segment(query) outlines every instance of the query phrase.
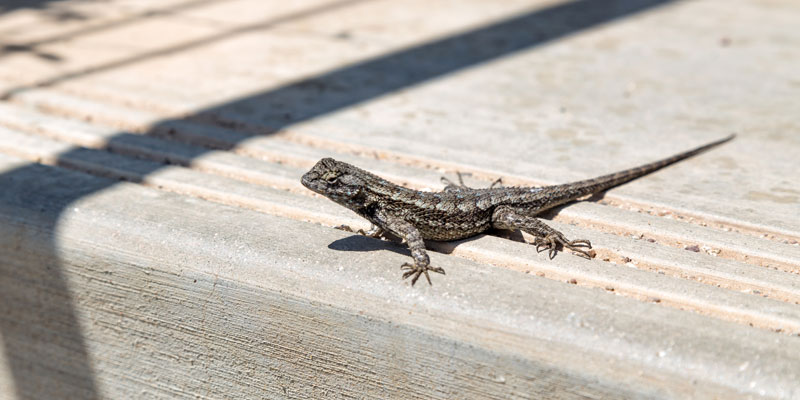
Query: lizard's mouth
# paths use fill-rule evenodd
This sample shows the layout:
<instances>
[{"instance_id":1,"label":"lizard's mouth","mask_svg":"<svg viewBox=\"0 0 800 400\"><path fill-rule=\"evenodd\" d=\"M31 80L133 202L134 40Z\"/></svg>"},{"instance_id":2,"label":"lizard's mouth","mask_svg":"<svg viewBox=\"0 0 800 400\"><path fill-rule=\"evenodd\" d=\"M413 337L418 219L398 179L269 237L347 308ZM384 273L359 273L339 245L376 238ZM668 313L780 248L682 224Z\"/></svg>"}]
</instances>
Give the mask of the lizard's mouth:
<instances>
[{"instance_id":1,"label":"lizard's mouth","mask_svg":"<svg viewBox=\"0 0 800 400\"><path fill-rule=\"evenodd\" d=\"M314 187L314 183L313 183L315 179L317 174L316 174L312 172L308 172L302 176L301 181L302 185L309 189L313 191L318 192L318 190Z\"/></svg>"},{"instance_id":2,"label":"lizard's mouth","mask_svg":"<svg viewBox=\"0 0 800 400\"><path fill-rule=\"evenodd\" d=\"M325 183L320 182L319 176L316 172L310 171L302 176L301 181L302 185L311 190L315 192L320 194L324 194L324 189L323 184Z\"/></svg>"},{"instance_id":3,"label":"lizard's mouth","mask_svg":"<svg viewBox=\"0 0 800 400\"><path fill-rule=\"evenodd\" d=\"M310 171L304 174L302 178L300 178L300 183L301 183L306 187L310 189L315 191L313 186L314 184L314 177L315 179L317 174L316 174Z\"/></svg>"}]
</instances>

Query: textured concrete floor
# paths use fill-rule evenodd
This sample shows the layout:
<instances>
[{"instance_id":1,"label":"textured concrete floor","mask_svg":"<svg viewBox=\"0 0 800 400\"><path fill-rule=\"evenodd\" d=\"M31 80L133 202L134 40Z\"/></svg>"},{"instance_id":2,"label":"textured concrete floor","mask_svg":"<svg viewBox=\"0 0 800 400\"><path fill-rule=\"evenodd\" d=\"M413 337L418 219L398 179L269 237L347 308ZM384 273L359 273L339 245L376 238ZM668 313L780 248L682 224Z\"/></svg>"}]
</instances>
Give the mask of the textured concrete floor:
<instances>
[{"instance_id":1,"label":"textured concrete floor","mask_svg":"<svg viewBox=\"0 0 800 400\"><path fill-rule=\"evenodd\" d=\"M393 2L381 0L270 2L250 0L139 1L31 1L0 4L0 340L0 398L198 398L251 397L417 398L754 397L795 398L800 395L800 187L795 176L800 166L800 53L800 7L792 0L732 1L674 1L660 0ZM547 216L547 222L570 237L591 239L599 255L590 261L564 253L552 260L529 245L489 235L457 243L430 243L432 262L448 271L430 287L401 281L399 266L409 258L404 246L331 229L342 224L366 228L366 221L301 187L299 177L322 156L345 160L409 187L438 191L440 176L466 171L470 186L486 186L499 176L509 185L564 183L636 166L730 134L738 138L710 152Z\"/></svg>"}]
</instances>

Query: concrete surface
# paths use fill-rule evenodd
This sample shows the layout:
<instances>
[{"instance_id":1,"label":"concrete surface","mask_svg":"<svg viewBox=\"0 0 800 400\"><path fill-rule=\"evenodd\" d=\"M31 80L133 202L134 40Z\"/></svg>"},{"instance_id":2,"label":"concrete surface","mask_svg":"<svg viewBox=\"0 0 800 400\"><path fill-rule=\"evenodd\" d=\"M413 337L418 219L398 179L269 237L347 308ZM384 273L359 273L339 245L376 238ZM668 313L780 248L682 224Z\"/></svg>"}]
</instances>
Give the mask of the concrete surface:
<instances>
[{"instance_id":1,"label":"concrete surface","mask_svg":"<svg viewBox=\"0 0 800 400\"><path fill-rule=\"evenodd\" d=\"M379 0L264 2L248 0L116 1L99 4L86 1L31 1L0 6L0 340L0 398L542 398L710 398L800 398L800 186L792 174L798 169L800 80L798 55L800 8L792 1L624 1L390 2ZM401 281L399 267L409 255L403 246L330 229L341 224L366 228L366 221L301 187L298 177L322 156L346 160L409 187L438 191L442 174L469 172L468 185L485 186L501 175L507 185L560 183L632 167L732 133L738 139L713 151L549 215L548 222L571 237L591 238L599 256L589 261L563 253L551 261L527 244L488 235L456 243L430 243L432 262L448 271L429 287Z\"/></svg>"}]
</instances>

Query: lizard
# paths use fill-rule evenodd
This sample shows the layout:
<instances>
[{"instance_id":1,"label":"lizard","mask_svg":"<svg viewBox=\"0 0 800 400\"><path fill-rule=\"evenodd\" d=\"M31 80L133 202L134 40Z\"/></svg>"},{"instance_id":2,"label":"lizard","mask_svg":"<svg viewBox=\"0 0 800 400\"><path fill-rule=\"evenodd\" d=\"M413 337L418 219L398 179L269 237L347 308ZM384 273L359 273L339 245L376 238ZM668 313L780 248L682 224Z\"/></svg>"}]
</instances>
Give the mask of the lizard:
<instances>
[{"instance_id":1,"label":"lizard","mask_svg":"<svg viewBox=\"0 0 800 400\"><path fill-rule=\"evenodd\" d=\"M355 212L373 224L368 232L358 231L362 234L376 239L388 232L402 239L409 247L413 261L402 264L403 279L411 278L412 287L422 274L431 285L430 272L445 274L444 268L431 266L424 240L449 241L467 238L491 229L519 230L533 235L537 251L548 250L549 259L554 258L559 247L568 249L585 258L592 258L591 243L588 239L569 240L563 234L544 223L535 216L546 210L620 185L712 148L733 139L735 134L655 162L590 179L563 184L538 187L495 187L499 180L489 188L477 189L455 184L443 177L447 186L440 192L418 191L398 185L350 164L330 158L320 159L300 180L304 186Z\"/></svg>"}]
</instances>

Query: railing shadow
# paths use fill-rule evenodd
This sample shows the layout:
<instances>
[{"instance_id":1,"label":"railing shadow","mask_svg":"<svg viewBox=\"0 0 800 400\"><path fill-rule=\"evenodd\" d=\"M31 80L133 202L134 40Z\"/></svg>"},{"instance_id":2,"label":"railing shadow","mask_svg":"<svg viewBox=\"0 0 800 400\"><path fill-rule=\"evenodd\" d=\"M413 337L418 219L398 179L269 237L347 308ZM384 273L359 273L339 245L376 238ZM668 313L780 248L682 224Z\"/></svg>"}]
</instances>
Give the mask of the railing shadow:
<instances>
[{"instance_id":1,"label":"railing shadow","mask_svg":"<svg viewBox=\"0 0 800 400\"><path fill-rule=\"evenodd\" d=\"M188 51L196 48L209 46L215 43L248 33L270 29L278 25L289 21L333 11L339 8L350 6L370 0L335 0L318 6L250 24L246 24L197 38L177 44L143 52L138 52L127 57L83 68L77 71L64 73L59 75L39 80L34 83L6 89L0 96L0 100L6 100L23 91L52 86L62 82L125 67L133 64L145 62L157 58ZM108 24L96 26L79 31L71 32L65 36L53 37L25 43L0 46L0 55L16 52L29 52L43 58L53 61L61 61L60 56L38 50L38 46L62 40L111 28ZM144 18L160 14L197 6L221 0L196 0L182 4L182 7L175 6L164 9L160 9L158 13L143 13L138 17L132 17L118 22L119 26L139 21Z\"/></svg>"},{"instance_id":2,"label":"railing shadow","mask_svg":"<svg viewBox=\"0 0 800 400\"><path fill-rule=\"evenodd\" d=\"M4 0L0 5L0 14L15 11L19 9L40 9L45 8L49 5L53 3L58 3L60 0Z\"/></svg>"},{"instance_id":3,"label":"railing shadow","mask_svg":"<svg viewBox=\"0 0 800 400\"><path fill-rule=\"evenodd\" d=\"M65 32L60 32L56 35L17 43L0 43L0 57L17 53L27 53L51 62L59 62L63 60L60 55L40 49L43 45L72 40L80 36L91 34L110 29L118 29L123 26L140 22L145 19L203 6L212 3L227 0L189 0L182 3L173 4L157 9L149 8L144 11L96 24L88 24L88 26ZM44 13L51 18L59 21L68 20L87 20L93 17L76 11L71 6L59 7L51 7L61 4L58 0L6 0L0 3L0 15L20 9L45 9Z\"/></svg>"},{"instance_id":4,"label":"railing shadow","mask_svg":"<svg viewBox=\"0 0 800 400\"><path fill-rule=\"evenodd\" d=\"M362 103L394 91L423 83L429 80L494 59L550 42L580 31L668 3L674 0L586 0L570 2L535 11L463 33L347 66L228 104L200 111L189 119L194 123L222 122L238 133L218 144L217 148L232 149L248 136L275 132L296 123ZM39 398L44 393L58 393L68 386L73 397L90 398L100 397L86 340L78 321L73 298L57 253L55 233L59 216L77 200L117 184L114 180L92 179L80 187L67 187L58 183L74 172L32 164L0 174L0 219L30 218L41 243L37 257L41 262L23 266L6 263L0 264L0 333L18 396ZM172 129L176 121L164 121L147 134L162 136L163 129ZM55 335L65 349L54 354L51 350ZM60 369L54 370L54 357L68 357L70 362L59 361ZM14 251L14 242L0 243L0 249ZM65 159L79 156L79 149L62 154ZM20 225L20 236L28 235L27 228ZM144 173L156 172L162 166L156 166ZM198 147L197 156L209 151ZM23 316L24 322L9 316ZM53 316L57 316L58 324L53 324Z\"/></svg>"},{"instance_id":5,"label":"railing shadow","mask_svg":"<svg viewBox=\"0 0 800 400\"><path fill-rule=\"evenodd\" d=\"M33 9L40 10L41 14L53 20L59 21L78 20L83 20L89 18L84 14L75 10L69 6L62 0L3 0L0 4L0 15L23 9Z\"/></svg>"}]
</instances>

